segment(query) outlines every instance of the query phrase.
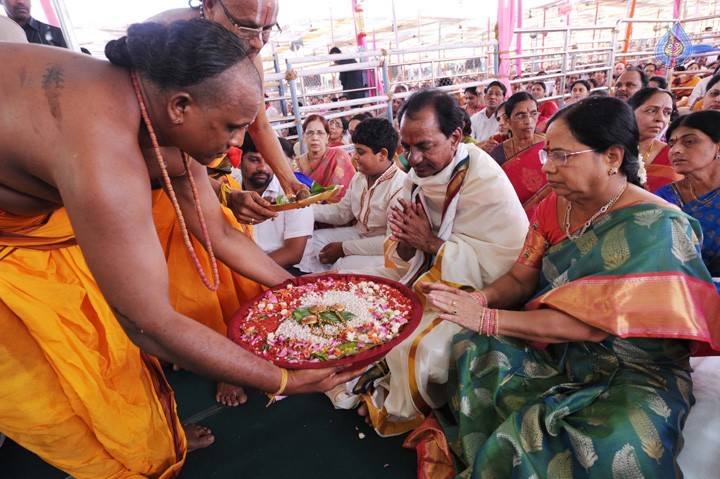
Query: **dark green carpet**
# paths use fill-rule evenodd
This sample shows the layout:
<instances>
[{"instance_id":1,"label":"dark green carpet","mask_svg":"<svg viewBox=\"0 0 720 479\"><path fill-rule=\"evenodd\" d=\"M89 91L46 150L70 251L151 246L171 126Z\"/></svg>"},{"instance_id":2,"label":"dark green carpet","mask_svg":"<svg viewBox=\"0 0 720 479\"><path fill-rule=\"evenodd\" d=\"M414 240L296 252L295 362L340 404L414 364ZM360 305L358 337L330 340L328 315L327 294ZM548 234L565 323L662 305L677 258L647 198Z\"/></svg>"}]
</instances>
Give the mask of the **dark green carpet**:
<instances>
[{"instance_id":1,"label":"dark green carpet","mask_svg":"<svg viewBox=\"0 0 720 479\"><path fill-rule=\"evenodd\" d=\"M416 476L416 457L414 452L401 447L404 437L381 438L353 411L334 410L325 395L309 395L288 397L265 409L266 397L256 392L250 392L248 403L236 408L220 407L214 400L214 383L187 372L166 371L169 381L175 390L179 413L183 421L198 422L211 428L216 438L215 445L190 453L180 478L241 478L254 479L291 477L295 479L333 479L337 478L410 479ZM47 465L34 455L8 440L0 449L0 476L4 479L64 479L67 475Z\"/></svg>"}]
</instances>

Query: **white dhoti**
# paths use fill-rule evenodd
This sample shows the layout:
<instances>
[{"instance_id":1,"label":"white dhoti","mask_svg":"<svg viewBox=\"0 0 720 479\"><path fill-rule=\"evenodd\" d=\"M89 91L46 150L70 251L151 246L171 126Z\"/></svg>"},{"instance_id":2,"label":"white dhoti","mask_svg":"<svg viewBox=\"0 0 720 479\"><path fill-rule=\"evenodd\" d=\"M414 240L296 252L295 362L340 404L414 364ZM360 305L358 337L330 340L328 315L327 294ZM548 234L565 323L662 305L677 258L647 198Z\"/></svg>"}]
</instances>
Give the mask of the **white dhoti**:
<instances>
[{"instance_id":1,"label":"white dhoti","mask_svg":"<svg viewBox=\"0 0 720 479\"><path fill-rule=\"evenodd\" d=\"M440 407L448 401L445 387L449 366L451 339L461 328L455 324L440 320L436 309L427 303L418 285L424 282L442 282L451 286L480 289L506 273L517 259L528 228L527 217L506 175L493 159L476 147L460 145L451 164L431 178L418 178L412 171L408 176L403 195L408 200L421 201L429 218L433 232L444 242L428 269L422 270L426 259L422 251L409 261L403 261L396 253L397 244L388 240L385 245L386 268L362 271L411 284L425 307L421 323L411 336L385 356L391 373L375 382L372 394L362 396L368 406L371 420L378 433L383 436L403 433L419 425L432 408ZM454 179L464 164L468 168L460 186ZM450 204L443 214L446 197Z\"/></svg>"},{"instance_id":2,"label":"white dhoti","mask_svg":"<svg viewBox=\"0 0 720 479\"><path fill-rule=\"evenodd\" d=\"M304 258L303 265L308 271L313 273L331 270L356 270L368 268L376 268L384 266L384 255L348 255L338 259L334 264L324 264L319 261L318 256L319 252L328 244L335 242L343 242L363 239L354 227L341 227L343 228L326 229L322 229L314 231L313 241L315 254L308 258Z\"/></svg>"}]
</instances>

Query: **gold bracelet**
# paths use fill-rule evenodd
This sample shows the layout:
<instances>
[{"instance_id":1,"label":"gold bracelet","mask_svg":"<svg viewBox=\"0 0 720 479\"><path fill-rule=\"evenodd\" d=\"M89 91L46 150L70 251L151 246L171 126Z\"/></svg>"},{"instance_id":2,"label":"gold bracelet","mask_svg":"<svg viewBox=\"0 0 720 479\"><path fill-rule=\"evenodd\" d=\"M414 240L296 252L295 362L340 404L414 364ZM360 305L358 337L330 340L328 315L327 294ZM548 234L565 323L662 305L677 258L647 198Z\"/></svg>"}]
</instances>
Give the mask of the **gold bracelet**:
<instances>
[{"instance_id":1,"label":"gold bracelet","mask_svg":"<svg viewBox=\"0 0 720 479\"><path fill-rule=\"evenodd\" d=\"M220 201L221 205L228 207L228 203L229 197L233 190L232 187L225 183L221 183L220 190L218 197L219 201Z\"/></svg>"},{"instance_id":2,"label":"gold bracelet","mask_svg":"<svg viewBox=\"0 0 720 479\"><path fill-rule=\"evenodd\" d=\"M495 330L493 336L497 337L499 334L500 314L500 310L495 310L497 311L496 315Z\"/></svg>"},{"instance_id":3,"label":"gold bracelet","mask_svg":"<svg viewBox=\"0 0 720 479\"><path fill-rule=\"evenodd\" d=\"M480 326L477 332L480 334L485 334L483 333L485 316L487 309L487 308L483 308L480 319Z\"/></svg>"},{"instance_id":4,"label":"gold bracelet","mask_svg":"<svg viewBox=\"0 0 720 479\"><path fill-rule=\"evenodd\" d=\"M277 397L284 392L287 385L288 379L288 371L284 368L280 367L281 375L281 383L279 389L274 393L266 393L266 395L269 399L268 404L267 402L266 407L268 407L276 401Z\"/></svg>"},{"instance_id":5,"label":"gold bracelet","mask_svg":"<svg viewBox=\"0 0 720 479\"><path fill-rule=\"evenodd\" d=\"M273 392L272 396L276 396L280 395L284 392L287 385L289 375L287 369L280 367L281 373L281 381L279 389L274 394Z\"/></svg>"}]
</instances>

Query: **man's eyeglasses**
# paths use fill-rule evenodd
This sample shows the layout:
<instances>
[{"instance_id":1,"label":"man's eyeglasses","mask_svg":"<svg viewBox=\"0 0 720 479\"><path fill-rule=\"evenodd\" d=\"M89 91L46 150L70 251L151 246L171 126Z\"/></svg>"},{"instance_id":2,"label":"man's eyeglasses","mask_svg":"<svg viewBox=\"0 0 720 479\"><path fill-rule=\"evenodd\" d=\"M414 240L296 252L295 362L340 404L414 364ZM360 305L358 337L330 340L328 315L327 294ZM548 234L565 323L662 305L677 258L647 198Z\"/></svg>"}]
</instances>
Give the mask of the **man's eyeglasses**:
<instances>
[{"instance_id":1,"label":"man's eyeglasses","mask_svg":"<svg viewBox=\"0 0 720 479\"><path fill-rule=\"evenodd\" d=\"M280 34L283 31L277 23L259 28L253 28L242 26L229 12L221 0L218 1L224 13L234 28L236 28L239 32L241 37L250 40L259 37L265 44L270 38L275 27Z\"/></svg>"},{"instance_id":2,"label":"man's eyeglasses","mask_svg":"<svg viewBox=\"0 0 720 479\"><path fill-rule=\"evenodd\" d=\"M539 159L541 164L545 165L549 159L557 166L566 166L569 157L589 152L595 152L594 148L575 152L553 151L539 150Z\"/></svg>"},{"instance_id":3,"label":"man's eyeglasses","mask_svg":"<svg viewBox=\"0 0 720 479\"><path fill-rule=\"evenodd\" d=\"M318 136L318 137L327 135L327 132L323 130L308 130L303 133L304 136L308 136L309 137L314 136Z\"/></svg>"},{"instance_id":4,"label":"man's eyeglasses","mask_svg":"<svg viewBox=\"0 0 720 479\"><path fill-rule=\"evenodd\" d=\"M536 119L540 116L538 111L534 111L529 113L525 112L517 113L512 115L511 118L512 120L523 121L529 118Z\"/></svg>"}]
</instances>

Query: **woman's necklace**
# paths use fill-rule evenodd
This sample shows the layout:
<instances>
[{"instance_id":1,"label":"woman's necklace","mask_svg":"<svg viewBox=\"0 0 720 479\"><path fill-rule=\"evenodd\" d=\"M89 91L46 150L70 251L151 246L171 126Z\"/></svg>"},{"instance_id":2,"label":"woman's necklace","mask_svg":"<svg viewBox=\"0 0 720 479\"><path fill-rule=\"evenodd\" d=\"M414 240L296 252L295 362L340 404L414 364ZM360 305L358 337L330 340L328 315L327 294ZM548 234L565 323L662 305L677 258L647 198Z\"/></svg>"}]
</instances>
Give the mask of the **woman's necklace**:
<instances>
[{"instance_id":1,"label":"woman's necklace","mask_svg":"<svg viewBox=\"0 0 720 479\"><path fill-rule=\"evenodd\" d=\"M648 161L653 150L655 142L654 138L650 144L649 148L647 149L645 153L640 155L642 161L645 166L646 166L650 163Z\"/></svg>"},{"instance_id":2,"label":"woman's necklace","mask_svg":"<svg viewBox=\"0 0 720 479\"><path fill-rule=\"evenodd\" d=\"M688 179L688 184L690 193L695 201L699 199L695 192L694 188L691 182Z\"/></svg>"},{"instance_id":3,"label":"woman's necklace","mask_svg":"<svg viewBox=\"0 0 720 479\"><path fill-rule=\"evenodd\" d=\"M512 152L512 156L516 155L521 151L533 145L531 144L534 144L535 136L535 135L534 133L533 135L530 139L530 144L526 147L520 149L522 150L518 150L515 143L515 139L514 136L510 136L511 141L511 145L513 150Z\"/></svg>"},{"instance_id":4,"label":"woman's necklace","mask_svg":"<svg viewBox=\"0 0 720 479\"><path fill-rule=\"evenodd\" d=\"M142 117L148 131L162 174L167 193L170 198L176 212L185 244L188 249L203 282L209 290L216 291L219 286L219 274L210 239L199 202L199 197L195 183L190 170L190 157L183 152L183 160L188 179L190 183L195 207L201 227L213 274L214 284L211 284L201 266L189 237L188 230L168 174L166 164L162 156L156 136L152 127L135 71L131 71L131 75Z\"/></svg>"},{"instance_id":5,"label":"woman's necklace","mask_svg":"<svg viewBox=\"0 0 720 479\"><path fill-rule=\"evenodd\" d=\"M627 182L626 181L620 192L604 205L586 221L583 227L578 234L572 235L570 233L570 220L573 203L569 200L566 211L564 223L564 228L566 236L572 241L574 241L584 234L595 219L609 210L613 205L623 194L627 186Z\"/></svg>"},{"instance_id":6,"label":"woman's necklace","mask_svg":"<svg viewBox=\"0 0 720 479\"><path fill-rule=\"evenodd\" d=\"M309 152L308 152L305 157L306 165L307 163L307 168L305 172L304 173L309 176L317 169L322 161L322 156L320 157L316 160L311 160Z\"/></svg>"}]
</instances>

